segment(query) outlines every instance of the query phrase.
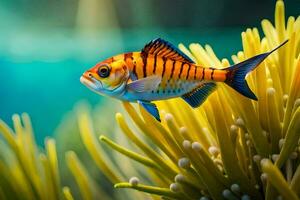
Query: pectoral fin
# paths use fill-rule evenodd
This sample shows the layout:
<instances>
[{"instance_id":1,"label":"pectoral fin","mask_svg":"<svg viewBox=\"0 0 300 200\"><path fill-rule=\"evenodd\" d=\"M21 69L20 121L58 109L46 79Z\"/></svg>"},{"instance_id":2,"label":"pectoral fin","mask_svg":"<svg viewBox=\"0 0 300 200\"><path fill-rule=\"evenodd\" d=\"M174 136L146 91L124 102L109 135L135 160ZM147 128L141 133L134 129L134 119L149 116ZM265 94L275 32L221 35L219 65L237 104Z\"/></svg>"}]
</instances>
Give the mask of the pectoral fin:
<instances>
[{"instance_id":1,"label":"pectoral fin","mask_svg":"<svg viewBox=\"0 0 300 200\"><path fill-rule=\"evenodd\" d=\"M207 98L216 88L216 84L212 82L207 82L209 83L203 83L199 86L190 92L186 94L185 93L182 97L188 104L194 108L199 107Z\"/></svg>"},{"instance_id":2,"label":"pectoral fin","mask_svg":"<svg viewBox=\"0 0 300 200\"><path fill-rule=\"evenodd\" d=\"M156 90L158 86L161 81L161 77L156 75L151 76L147 77L137 80L136 80L132 82L127 85L128 90L141 93L142 92L148 92L154 90Z\"/></svg>"},{"instance_id":3,"label":"pectoral fin","mask_svg":"<svg viewBox=\"0 0 300 200\"><path fill-rule=\"evenodd\" d=\"M161 121L160 118L159 112L155 104L147 101L136 101L142 106L144 106L142 107L146 109L144 110L146 110L155 118L160 122Z\"/></svg>"}]
</instances>

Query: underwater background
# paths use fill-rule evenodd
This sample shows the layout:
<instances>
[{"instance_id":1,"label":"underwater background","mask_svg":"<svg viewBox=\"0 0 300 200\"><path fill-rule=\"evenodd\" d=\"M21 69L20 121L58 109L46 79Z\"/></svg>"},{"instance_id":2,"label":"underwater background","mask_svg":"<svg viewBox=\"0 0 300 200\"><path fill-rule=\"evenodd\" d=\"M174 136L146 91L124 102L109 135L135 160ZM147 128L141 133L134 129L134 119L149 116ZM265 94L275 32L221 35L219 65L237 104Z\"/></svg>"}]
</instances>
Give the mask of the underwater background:
<instances>
[{"instance_id":1,"label":"underwater background","mask_svg":"<svg viewBox=\"0 0 300 200\"><path fill-rule=\"evenodd\" d=\"M205 200L216 199L236 200L261 199L300 199L300 193L300 17L300 1L286 1L190 0L186 1L154 0L63 0L57 1L41 0L0 0L0 199L63 199L67 200L80 199L88 200L93 199L113 200L140 199L148 200L169 199ZM149 41L158 37L169 41L202 66L224 68L276 47L286 39L290 40L284 47L275 52L253 72L247 76L248 83L258 97L258 102L251 101L221 85L200 108L192 109L179 99L157 102L163 121L159 124L143 109L134 104L125 103L93 93L80 83L79 79L82 73L101 60L120 53L140 50Z\"/></svg>"},{"instance_id":2,"label":"underwater background","mask_svg":"<svg viewBox=\"0 0 300 200\"><path fill-rule=\"evenodd\" d=\"M272 19L273 13L273 7L274 1L239 1L235 0L211 1L167 1L149 0L145 1L123 0L100 0L46 1L32 0L28 1L16 0L0 0L0 78L1 82L0 87L1 94L0 103L0 118L10 124L12 114L17 113L28 112L33 119L38 143L42 144L45 137L51 135L60 122L64 113L71 110L76 102L85 99L93 105L100 102L109 100L89 91L79 82L79 78L84 71L92 66L97 62L116 54L129 51L138 51L149 41L160 36L174 44L181 42L187 44L194 42L211 45L219 57L230 57L231 53L241 49L241 44L239 40L240 32L249 26L257 26L262 18ZM286 14L293 15L299 14L300 1L290 1L286 9Z\"/></svg>"}]
</instances>

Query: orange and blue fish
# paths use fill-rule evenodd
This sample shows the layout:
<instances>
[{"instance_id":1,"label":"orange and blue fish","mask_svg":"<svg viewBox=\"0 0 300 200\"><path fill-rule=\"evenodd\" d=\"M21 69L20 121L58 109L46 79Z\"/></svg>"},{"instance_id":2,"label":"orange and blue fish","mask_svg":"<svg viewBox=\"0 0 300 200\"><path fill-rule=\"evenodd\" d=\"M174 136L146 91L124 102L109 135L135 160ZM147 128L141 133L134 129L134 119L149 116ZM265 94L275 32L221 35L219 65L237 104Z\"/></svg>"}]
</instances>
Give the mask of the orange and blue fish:
<instances>
[{"instance_id":1,"label":"orange and blue fish","mask_svg":"<svg viewBox=\"0 0 300 200\"><path fill-rule=\"evenodd\" d=\"M165 40L159 38L148 42L140 52L130 52L114 56L96 64L95 66L88 70L81 76L80 81L90 89L99 94L112 97L124 101L133 102L137 102L160 122L160 117L159 112L156 106L152 101L181 97L185 101L193 108L199 107L216 88L216 82L221 82L225 83L244 96L256 101L258 99L251 90L246 82L245 77L249 72L253 70L268 56L287 42L286 41L273 50L269 52L257 55L251 58L227 68L221 69L210 67L209 68L197 65L194 61L177 48Z\"/></svg>"}]
</instances>

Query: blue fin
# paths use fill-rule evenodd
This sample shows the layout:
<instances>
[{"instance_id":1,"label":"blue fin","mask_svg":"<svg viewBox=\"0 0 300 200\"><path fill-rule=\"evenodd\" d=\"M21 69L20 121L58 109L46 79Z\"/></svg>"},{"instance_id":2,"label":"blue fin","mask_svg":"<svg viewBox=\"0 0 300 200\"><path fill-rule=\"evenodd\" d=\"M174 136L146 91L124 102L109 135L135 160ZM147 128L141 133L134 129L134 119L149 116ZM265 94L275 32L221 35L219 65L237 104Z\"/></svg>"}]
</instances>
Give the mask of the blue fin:
<instances>
[{"instance_id":1,"label":"blue fin","mask_svg":"<svg viewBox=\"0 0 300 200\"><path fill-rule=\"evenodd\" d=\"M143 55L141 56L150 54L160 56L166 58L183 62L193 63L195 62L186 55L179 49L170 43L160 38L158 38L151 41L147 44L144 47L141 52L142 54Z\"/></svg>"},{"instance_id":2,"label":"blue fin","mask_svg":"<svg viewBox=\"0 0 300 200\"><path fill-rule=\"evenodd\" d=\"M160 117L159 112L155 104L147 101L142 101L138 100L137 102L147 110L148 112L149 113L160 122L161 122L161 121Z\"/></svg>"},{"instance_id":3,"label":"blue fin","mask_svg":"<svg viewBox=\"0 0 300 200\"><path fill-rule=\"evenodd\" d=\"M289 41L287 40L271 51L270 52L257 55L249 59L237 64L223 70L227 70L226 78L225 83L227 84L241 94L251 99L256 100L257 100L257 98L253 92L252 92L247 83L245 79L245 77L249 72L253 70L266 58L273 52L275 51Z\"/></svg>"},{"instance_id":4,"label":"blue fin","mask_svg":"<svg viewBox=\"0 0 300 200\"><path fill-rule=\"evenodd\" d=\"M188 93L183 95L182 97L188 104L194 108L199 107L207 98L216 88L216 84L213 82L205 82L207 83L202 83L201 85L190 92Z\"/></svg>"}]
</instances>

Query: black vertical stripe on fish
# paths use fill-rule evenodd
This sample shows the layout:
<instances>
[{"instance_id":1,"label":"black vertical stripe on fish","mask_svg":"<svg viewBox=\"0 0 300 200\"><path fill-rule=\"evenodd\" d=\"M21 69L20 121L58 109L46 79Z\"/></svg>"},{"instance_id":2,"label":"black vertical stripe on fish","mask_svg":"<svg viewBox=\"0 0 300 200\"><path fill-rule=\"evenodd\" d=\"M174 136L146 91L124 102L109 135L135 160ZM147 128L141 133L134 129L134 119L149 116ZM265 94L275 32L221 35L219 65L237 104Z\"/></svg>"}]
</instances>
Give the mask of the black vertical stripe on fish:
<instances>
[{"instance_id":1,"label":"black vertical stripe on fish","mask_svg":"<svg viewBox=\"0 0 300 200\"><path fill-rule=\"evenodd\" d=\"M170 79L172 79L174 72L175 68L175 64L176 62L177 61L173 60L171 72Z\"/></svg>"},{"instance_id":2,"label":"black vertical stripe on fish","mask_svg":"<svg viewBox=\"0 0 300 200\"><path fill-rule=\"evenodd\" d=\"M212 72L211 73L211 80L215 79L213 78L214 72L214 70L216 69L212 68L211 67Z\"/></svg>"},{"instance_id":3,"label":"black vertical stripe on fish","mask_svg":"<svg viewBox=\"0 0 300 200\"><path fill-rule=\"evenodd\" d=\"M163 67L162 76L160 77L164 77L164 75L166 67L166 63L167 59L166 58L162 58L163 62Z\"/></svg>"},{"instance_id":4,"label":"black vertical stripe on fish","mask_svg":"<svg viewBox=\"0 0 300 200\"><path fill-rule=\"evenodd\" d=\"M158 56L154 55L154 64L153 69L153 73L154 75L156 71L156 67L157 57Z\"/></svg>"},{"instance_id":5,"label":"black vertical stripe on fish","mask_svg":"<svg viewBox=\"0 0 300 200\"><path fill-rule=\"evenodd\" d=\"M143 55L142 53L141 57L142 55L143 67L143 77L147 77L147 69L146 71L147 67L147 55Z\"/></svg>"},{"instance_id":6,"label":"black vertical stripe on fish","mask_svg":"<svg viewBox=\"0 0 300 200\"><path fill-rule=\"evenodd\" d=\"M180 70L179 75L179 80L180 78L183 70L183 66L186 64L183 62L182 61Z\"/></svg>"},{"instance_id":7,"label":"black vertical stripe on fish","mask_svg":"<svg viewBox=\"0 0 300 200\"><path fill-rule=\"evenodd\" d=\"M189 67L188 68L187 74L185 79L187 80L188 79L191 66L192 65L188 64Z\"/></svg>"},{"instance_id":8,"label":"black vertical stripe on fish","mask_svg":"<svg viewBox=\"0 0 300 200\"><path fill-rule=\"evenodd\" d=\"M203 81L205 74L205 68L203 66L202 71L202 78L201 78Z\"/></svg>"},{"instance_id":9,"label":"black vertical stripe on fish","mask_svg":"<svg viewBox=\"0 0 300 200\"><path fill-rule=\"evenodd\" d=\"M197 68L195 65L194 69L195 67L194 72L194 80L196 80L196 75L198 66Z\"/></svg>"}]
</instances>

